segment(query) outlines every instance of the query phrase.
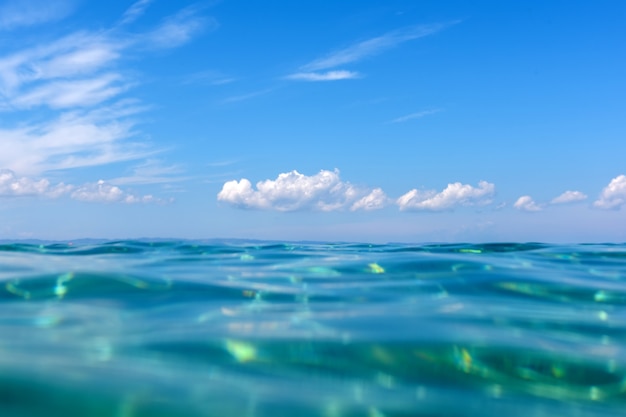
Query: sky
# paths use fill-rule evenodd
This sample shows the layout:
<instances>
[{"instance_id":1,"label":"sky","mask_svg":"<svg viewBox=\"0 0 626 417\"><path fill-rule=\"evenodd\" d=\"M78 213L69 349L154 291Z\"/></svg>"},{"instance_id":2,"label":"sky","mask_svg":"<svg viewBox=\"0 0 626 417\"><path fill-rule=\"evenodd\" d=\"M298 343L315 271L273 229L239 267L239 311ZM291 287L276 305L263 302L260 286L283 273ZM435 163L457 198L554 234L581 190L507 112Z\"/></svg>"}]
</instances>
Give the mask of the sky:
<instances>
[{"instance_id":1,"label":"sky","mask_svg":"<svg viewBox=\"0 0 626 417\"><path fill-rule=\"evenodd\" d=\"M0 239L43 239L47 240L164 238L197 239L222 238L372 242L626 242L626 2L616 0L547 2L368 0L351 1L305 0L294 2L123 0L96 2L84 0L0 0Z\"/></svg>"}]
</instances>

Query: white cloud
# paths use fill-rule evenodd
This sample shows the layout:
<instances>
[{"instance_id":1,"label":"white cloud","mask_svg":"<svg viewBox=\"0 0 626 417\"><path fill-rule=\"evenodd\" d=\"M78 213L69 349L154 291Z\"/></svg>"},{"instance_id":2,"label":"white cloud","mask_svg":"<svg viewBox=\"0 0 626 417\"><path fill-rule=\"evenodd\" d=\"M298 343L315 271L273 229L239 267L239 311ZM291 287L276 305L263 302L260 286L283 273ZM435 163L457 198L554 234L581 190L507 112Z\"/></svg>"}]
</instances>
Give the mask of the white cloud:
<instances>
[{"instance_id":1,"label":"white cloud","mask_svg":"<svg viewBox=\"0 0 626 417\"><path fill-rule=\"evenodd\" d=\"M118 187L101 180L97 181L99 182L93 183L85 184L75 189L71 194L71 198L77 200L87 202L102 202L106 203L115 202L121 202L130 204L137 203L146 203L155 202L159 201L151 195L138 196L124 191Z\"/></svg>"},{"instance_id":2,"label":"white cloud","mask_svg":"<svg viewBox=\"0 0 626 417\"><path fill-rule=\"evenodd\" d=\"M441 111L440 109L434 109L432 110L428 110L414 113L404 116L395 119L390 122L393 123L399 123L409 121L407 120L417 119L430 115L437 113Z\"/></svg>"},{"instance_id":3,"label":"white cloud","mask_svg":"<svg viewBox=\"0 0 626 417\"><path fill-rule=\"evenodd\" d=\"M320 73L318 72L302 72L293 74L286 77L288 79L294 80L311 81L331 81L360 78L360 75L356 72L349 71L343 70L334 70Z\"/></svg>"},{"instance_id":4,"label":"white cloud","mask_svg":"<svg viewBox=\"0 0 626 417\"><path fill-rule=\"evenodd\" d=\"M541 211L542 207L535 202L530 196L526 195L518 198L518 200L514 203L514 207L520 210L532 212L533 211Z\"/></svg>"},{"instance_id":5,"label":"white cloud","mask_svg":"<svg viewBox=\"0 0 626 417\"><path fill-rule=\"evenodd\" d=\"M367 211L380 209L384 207L387 203L388 199L386 195L381 188L376 188L370 192L370 193L356 201L350 208L351 211L362 210L367 210Z\"/></svg>"},{"instance_id":6,"label":"white cloud","mask_svg":"<svg viewBox=\"0 0 626 417\"><path fill-rule=\"evenodd\" d=\"M401 210L429 210L436 211L449 209L458 206L465 206L489 204L495 192L495 188L494 184L484 181L480 181L477 188L458 182L449 184L444 190L438 193L434 190L424 191L420 191L414 189L401 196L396 202Z\"/></svg>"},{"instance_id":7,"label":"white cloud","mask_svg":"<svg viewBox=\"0 0 626 417\"><path fill-rule=\"evenodd\" d=\"M587 195L579 191L570 191L568 190L552 200L550 204L564 204L573 202L580 201L587 199Z\"/></svg>"},{"instance_id":8,"label":"white cloud","mask_svg":"<svg viewBox=\"0 0 626 417\"><path fill-rule=\"evenodd\" d=\"M376 55L401 43L434 34L457 22L450 22L452 23L425 25L421 25L405 29L389 32L381 36L369 39L355 44L343 49L339 50L324 57L313 61L308 64L304 65L301 69L306 72L313 72L332 68L361 60L370 56Z\"/></svg>"},{"instance_id":9,"label":"white cloud","mask_svg":"<svg viewBox=\"0 0 626 417\"><path fill-rule=\"evenodd\" d=\"M30 26L59 20L70 14L73 9L73 5L74 1L56 0L52 2L48 0L10 0L5 2L0 7L0 29L9 30L25 26Z\"/></svg>"},{"instance_id":10,"label":"white cloud","mask_svg":"<svg viewBox=\"0 0 626 417\"><path fill-rule=\"evenodd\" d=\"M626 205L626 175L619 175L611 180L609 184L604 188L599 198L592 204L596 207L604 209L618 209L625 205Z\"/></svg>"},{"instance_id":11,"label":"white cloud","mask_svg":"<svg viewBox=\"0 0 626 417\"><path fill-rule=\"evenodd\" d=\"M258 182L254 190L249 180L244 178L239 181L234 180L226 182L217 196L218 200L231 204L240 208L283 211L310 210L329 211L340 210L352 205L351 209L372 209L381 204L377 201L382 198L381 193L375 190L368 196L362 196L369 191L360 190L349 183L341 181L338 170L333 171L323 170L312 176L307 176L295 171L279 174L276 180L267 180Z\"/></svg>"}]
</instances>

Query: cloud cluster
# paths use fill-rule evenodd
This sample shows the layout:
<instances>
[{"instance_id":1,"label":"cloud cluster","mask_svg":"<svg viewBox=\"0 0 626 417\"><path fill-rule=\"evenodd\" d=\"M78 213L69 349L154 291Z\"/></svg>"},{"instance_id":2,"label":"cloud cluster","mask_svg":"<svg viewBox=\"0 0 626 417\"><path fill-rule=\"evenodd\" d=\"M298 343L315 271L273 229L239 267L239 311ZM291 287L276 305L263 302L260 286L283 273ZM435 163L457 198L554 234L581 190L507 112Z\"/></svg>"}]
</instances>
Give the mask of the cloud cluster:
<instances>
[{"instance_id":1,"label":"cloud cluster","mask_svg":"<svg viewBox=\"0 0 626 417\"><path fill-rule=\"evenodd\" d=\"M349 64L374 56L405 42L434 34L458 22L447 23L415 26L389 32L380 36L368 39L331 53L302 66L299 72L287 76L288 79L306 81L330 81L357 78L359 73L337 68Z\"/></svg>"},{"instance_id":2,"label":"cloud cluster","mask_svg":"<svg viewBox=\"0 0 626 417\"><path fill-rule=\"evenodd\" d=\"M393 202L381 188L369 189L364 188L358 189L349 183L340 179L338 170L332 171L323 170L312 176L307 176L295 171L279 174L275 180L268 180L257 182L255 190L248 179L235 180L226 182L217 196L218 200L240 208L283 211L308 210L331 211L348 209L352 211L381 209ZM479 206L491 204L495 193L495 185L486 181L480 181L476 187L458 182L448 184L442 191L413 189L394 200L401 211L442 211L464 206ZM518 198L512 206L516 209L529 212L542 211L547 205L559 205L576 203L587 199L587 195L579 191L567 190L547 203L537 203L530 195L524 195ZM618 175L603 190L599 198L593 203L594 207L605 209L616 209L626 206L626 175ZM496 209L504 207L507 203L501 203Z\"/></svg>"},{"instance_id":3,"label":"cloud cluster","mask_svg":"<svg viewBox=\"0 0 626 417\"><path fill-rule=\"evenodd\" d=\"M593 203L593 207L604 209L619 209L626 205L626 175L619 175L611 180L607 186L603 189L598 199ZM575 203L588 199L587 195L579 191L574 191L568 190L550 201L551 205ZM526 211L542 211L546 204L537 204L530 196L526 195L519 198L514 205L515 208Z\"/></svg>"},{"instance_id":4,"label":"cloud cluster","mask_svg":"<svg viewBox=\"0 0 626 417\"><path fill-rule=\"evenodd\" d=\"M91 202L118 202L131 204L134 203L161 203L164 201L149 195L139 196L123 190L116 186L101 180L95 183L89 183L78 186L69 184L59 183L55 185L51 185L50 181L44 178L38 179L27 177L18 177L13 171L4 169L0 171L0 198L5 197L28 196L40 196L50 198L57 198L63 196L68 196L72 199L80 201Z\"/></svg>"},{"instance_id":5,"label":"cloud cluster","mask_svg":"<svg viewBox=\"0 0 626 417\"><path fill-rule=\"evenodd\" d=\"M437 192L433 190L425 191L421 191L413 189L400 197L396 202L401 210L426 210L437 211L449 209L458 206L484 205L490 203L495 192L495 188L494 184L484 181L480 181L477 188L458 182L449 184L443 191Z\"/></svg>"},{"instance_id":6,"label":"cloud cluster","mask_svg":"<svg viewBox=\"0 0 626 417\"><path fill-rule=\"evenodd\" d=\"M226 182L217 196L218 200L228 203L240 208L285 211L308 210L330 211L342 209L348 207L352 210L369 210L382 207L386 198L382 190L360 190L349 183L341 181L338 170L333 171L323 170L312 176L306 176L294 170L287 173L282 173L274 180L267 180L258 182L255 190L248 179L235 180Z\"/></svg>"},{"instance_id":7,"label":"cloud cluster","mask_svg":"<svg viewBox=\"0 0 626 417\"><path fill-rule=\"evenodd\" d=\"M587 195L579 191L570 191L568 190L551 200L549 204L552 205L556 205L569 204L582 201L587 199ZM513 207L523 211L534 212L542 211L547 205L546 203L537 203L530 195L525 195L518 198Z\"/></svg>"},{"instance_id":8,"label":"cloud cluster","mask_svg":"<svg viewBox=\"0 0 626 417\"><path fill-rule=\"evenodd\" d=\"M98 182L85 184L75 189L71 194L71 198L79 201L92 202L104 202L108 203L115 202L121 202L130 204L137 203L144 203L159 202L160 200L156 199L151 195L138 196L124 191L118 187L100 180Z\"/></svg>"},{"instance_id":9,"label":"cloud cluster","mask_svg":"<svg viewBox=\"0 0 626 417\"><path fill-rule=\"evenodd\" d=\"M322 170L317 175L307 176L295 171L279 174L275 180L268 180L257 182L255 190L248 179L235 180L226 182L217 196L218 200L240 208L284 211L309 210L330 211L348 209L352 211L363 210L376 210L385 207L391 201L381 188L369 189L359 189L347 182L341 181L338 170L332 171ZM477 187L458 183L449 184L442 192L431 191L421 192L414 189L397 199L396 204L403 210L424 210L439 211L461 206L481 205L490 203L495 189L494 185L482 180Z\"/></svg>"},{"instance_id":10,"label":"cloud cluster","mask_svg":"<svg viewBox=\"0 0 626 417\"><path fill-rule=\"evenodd\" d=\"M63 194L71 190L71 186L67 186L61 183L53 187L50 186L50 182L46 179L41 179L37 180L26 177L17 177L13 171L5 169L1 169L0 172L0 197L5 196L45 195L53 197Z\"/></svg>"}]
</instances>

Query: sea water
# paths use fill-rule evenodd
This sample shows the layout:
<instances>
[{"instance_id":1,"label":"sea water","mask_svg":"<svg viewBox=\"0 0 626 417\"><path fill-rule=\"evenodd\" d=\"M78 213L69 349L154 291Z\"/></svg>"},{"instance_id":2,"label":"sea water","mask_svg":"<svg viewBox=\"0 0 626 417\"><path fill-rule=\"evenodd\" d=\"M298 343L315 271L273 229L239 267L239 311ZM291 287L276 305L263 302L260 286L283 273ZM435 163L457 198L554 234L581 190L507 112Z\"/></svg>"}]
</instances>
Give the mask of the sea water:
<instances>
[{"instance_id":1,"label":"sea water","mask_svg":"<svg viewBox=\"0 0 626 417\"><path fill-rule=\"evenodd\" d=\"M382 417L403 416L626 416L626 245L467 244L451 245L386 245L258 242L121 241L100 243L0 244L0 417L48 416L138 417L153 416L310 416L329 417L352 416Z\"/></svg>"}]
</instances>

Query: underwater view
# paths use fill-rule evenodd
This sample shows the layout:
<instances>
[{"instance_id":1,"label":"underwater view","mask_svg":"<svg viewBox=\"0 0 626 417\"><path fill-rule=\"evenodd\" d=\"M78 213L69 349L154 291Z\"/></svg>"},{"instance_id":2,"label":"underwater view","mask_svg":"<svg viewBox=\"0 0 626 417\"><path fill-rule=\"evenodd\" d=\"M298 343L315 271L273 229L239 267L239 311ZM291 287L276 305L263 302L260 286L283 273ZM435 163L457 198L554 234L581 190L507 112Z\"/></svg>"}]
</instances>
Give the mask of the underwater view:
<instances>
[{"instance_id":1,"label":"underwater view","mask_svg":"<svg viewBox=\"0 0 626 417\"><path fill-rule=\"evenodd\" d=\"M246 242L242 241L121 241L40 244L6 243L0 246L0 415L14 417L55 416L131 417L164 416L317 416L321 417L466 416L624 416L626 405L626 245L469 244L441 245Z\"/></svg>"}]
</instances>

